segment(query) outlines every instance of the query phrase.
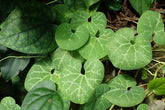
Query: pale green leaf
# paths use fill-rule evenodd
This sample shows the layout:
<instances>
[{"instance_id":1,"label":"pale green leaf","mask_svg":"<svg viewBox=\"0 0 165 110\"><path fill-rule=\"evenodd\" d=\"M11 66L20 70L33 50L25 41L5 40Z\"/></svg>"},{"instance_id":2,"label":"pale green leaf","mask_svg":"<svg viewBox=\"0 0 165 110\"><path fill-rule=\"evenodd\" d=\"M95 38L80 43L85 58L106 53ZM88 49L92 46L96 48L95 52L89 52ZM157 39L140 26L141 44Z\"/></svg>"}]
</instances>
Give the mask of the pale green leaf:
<instances>
[{"instance_id":1,"label":"pale green leaf","mask_svg":"<svg viewBox=\"0 0 165 110\"><path fill-rule=\"evenodd\" d=\"M153 80L148 83L147 87L149 91L153 91L156 95L164 95L165 93L165 78L161 77L163 78L158 78Z\"/></svg>"},{"instance_id":2,"label":"pale green leaf","mask_svg":"<svg viewBox=\"0 0 165 110\"><path fill-rule=\"evenodd\" d=\"M138 105L137 110L150 110L148 108L150 107L146 104L142 103L143 104Z\"/></svg>"},{"instance_id":3,"label":"pale green leaf","mask_svg":"<svg viewBox=\"0 0 165 110\"><path fill-rule=\"evenodd\" d=\"M145 96L145 90L142 88L138 86L136 86L136 82L133 78L128 75L124 74L120 74L122 75L119 75L110 81L109 86L111 88L110 91L106 92L104 95L104 97L112 103L119 106L124 107L129 107L134 106L140 103L144 100Z\"/></svg>"},{"instance_id":4,"label":"pale green leaf","mask_svg":"<svg viewBox=\"0 0 165 110\"><path fill-rule=\"evenodd\" d=\"M90 59L95 58L99 59L102 58L107 55L106 44L109 42L110 38L114 33L111 29L106 29L98 31L95 35L91 35L89 40L86 44L86 45L79 49L79 52L82 57L86 59ZM97 34L99 35L96 35Z\"/></svg>"},{"instance_id":5,"label":"pale green leaf","mask_svg":"<svg viewBox=\"0 0 165 110\"><path fill-rule=\"evenodd\" d=\"M142 14L146 11L150 9L151 5L152 4L154 0L129 0L129 1L134 9L141 15Z\"/></svg>"},{"instance_id":6,"label":"pale green leaf","mask_svg":"<svg viewBox=\"0 0 165 110\"><path fill-rule=\"evenodd\" d=\"M15 100L11 97L4 97L1 101L0 106L0 110L20 110L20 106L17 104L16 104Z\"/></svg>"},{"instance_id":7,"label":"pale green leaf","mask_svg":"<svg viewBox=\"0 0 165 110\"><path fill-rule=\"evenodd\" d=\"M87 60L84 65L84 71L83 68L82 63L78 60L74 60L64 67L62 73L60 77L60 84L61 90L72 102L76 103L83 104L88 101L88 100L92 94L93 94L96 87L102 82L104 75L104 67L102 63L98 60L95 59L91 60Z\"/></svg>"},{"instance_id":8,"label":"pale green leaf","mask_svg":"<svg viewBox=\"0 0 165 110\"><path fill-rule=\"evenodd\" d=\"M150 41L143 38L143 34L137 35L139 36L134 36L134 32L132 29L128 28L122 28L117 31L109 42L107 46L108 54L109 58L114 66L121 69L126 70L138 69L143 67L147 65L152 59L152 53Z\"/></svg>"},{"instance_id":9,"label":"pale green leaf","mask_svg":"<svg viewBox=\"0 0 165 110\"><path fill-rule=\"evenodd\" d=\"M64 97L63 99L63 95L61 95L60 91L57 91L56 88L55 84L51 81L45 81L38 83L34 88L29 91L25 97L25 99L23 101L21 108L21 110L69 110L69 103L71 102L67 101Z\"/></svg>"},{"instance_id":10,"label":"pale green leaf","mask_svg":"<svg viewBox=\"0 0 165 110\"><path fill-rule=\"evenodd\" d=\"M55 67L52 66L52 63L50 59L48 58L44 59L42 59L33 65L30 69L26 77L25 82L25 87L27 91L30 91L34 86L40 82L47 80L51 80L58 84L59 84L60 74L61 73L57 71L56 72Z\"/></svg>"},{"instance_id":11,"label":"pale green leaf","mask_svg":"<svg viewBox=\"0 0 165 110\"><path fill-rule=\"evenodd\" d=\"M62 71L62 68L68 64L68 63L74 61L72 60L77 59L81 61L82 62L85 60L80 56L78 52L74 51L69 51L71 52L61 49L62 48L57 48L51 55L51 57L53 64L52 64L54 68L55 66L56 70L61 71Z\"/></svg>"},{"instance_id":12,"label":"pale green leaf","mask_svg":"<svg viewBox=\"0 0 165 110\"><path fill-rule=\"evenodd\" d=\"M25 53L31 53L35 54L46 53L50 52L56 48L56 44L54 40L55 26L52 24L54 20L54 14L52 14L51 9L47 6L39 2L26 2L18 7L12 11L6 20L0 26L1 29L0 34L0 43L5 46L12 49Z\"/></svg>"},{"instance_id":13,"label":"pale green leaf","mask_svg":"<svg viewBox=\"0 0 165 110\"><path fill-rule=\"evenodd\" d=\"M154 36L153 40L158 44L161 45L165 44L165 35L164 28L164 24L162 20L161 16L158 12L150 11L145 11L147 12L143 13L138 22L137 26L137 30L138 34L144 34L144 38L148 39L149 41L153 35Z\"/></svg>"},{"instance_id":14,"label":"pale green leaf","mask_svg":"<svg viewBox=\"0 0 165 110\"><path fill-rule=\"evenodd\" d=\"M89 37L89 33L88 29L85 26L81 25L74 30L75 29L72 29L70 24L68 23L64 23L60 25L57 29L55 35L55 39L59 47L63 49L70 50L75 50L83 46L87 41Z\"/></svg>"}]
</instances>

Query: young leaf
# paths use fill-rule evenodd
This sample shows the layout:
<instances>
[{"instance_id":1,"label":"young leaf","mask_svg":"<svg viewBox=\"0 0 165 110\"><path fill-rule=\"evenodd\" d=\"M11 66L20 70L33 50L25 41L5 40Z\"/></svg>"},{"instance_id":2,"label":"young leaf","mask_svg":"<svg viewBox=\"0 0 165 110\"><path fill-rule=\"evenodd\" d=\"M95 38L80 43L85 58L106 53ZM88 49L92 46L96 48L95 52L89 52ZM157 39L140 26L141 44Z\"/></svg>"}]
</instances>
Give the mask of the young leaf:
<instances>
[{"instance_id":1,"label":"young leaf","mask_svg":"<svg viewBox=\"0 0 165 110\"><path fill-rule=\"evenodd\" d=\"M51 54L51 57L53 64L52 64L54 68L55 66L56 70L61 71L62 71L62 68L70 62L71 62L75 59L80 60L82 62L85 60L77 53L79 52L74 51L76 52L72 51L69 51L71 52L58 48Z\"/></svg>"},{"instance_id":2,"label":"young leaf","mask_svg":"<svg viewBox=\"0 0 165 110\"><path fill-rule=\"evenodd\" d=\"M142 103L143 104L138 105L137 110L150 110L148 108L150 107L146 104Z\"/></svg>"},{"instance_id":3,"label":"young leaf","mask_svg":"<svg viewBox=\"0 0 165 110\"><path fill-rule=\"evenodd\" d=\"M91 35L95 35L96 34L98 30L105 29L107 23L106 20L106 16L101 12L96 12L91 15L87 12L83 11L77 11L73 16L71 21L71 25L73 29L76 29L79 25L83 24L87 27L89 32L90 32Z\"/></svg>"},{"instance_id":4,"label":"young leaf","mask_svg":"<svg viewBox=\"0 0 165 110\"><path fill-rule=\"evenodd\" d=\"M6 61L1 62L1 72L2 76L5 80L9 80L13 78L19 74L20 72L24 70L29 63L30 59L18 58L10 58L8 59L4 60Z\"/></svg>"},{"instance_id":5,"label":"young leaf","mask_svg":"<svg viewBox=\"0 0 165 110\"><path fill-rule=\"evenodd\" d=\"M146 11L150 9L151 5L152 4L154 0L129 0L129 1L134 9L141 15L142 14Z\"/></svg>"},{"instance_id":6,"label":"young leaf","mask_svg":"<svg viewBox=\"0 0 165 110\"><path fill-rule=\"evenodd\" d=\"M134 32L132 29L128 28L121 28L123 29L119 29L111 38L112 38L109 42L107 46L109 59L110 59L113 65L118 68L125 70L129 70L141 68L145 66L150 62L152 58L152 53L150 41L143 38L143 34L137 36L134 36Z\"/></svg>"},{"instance_id":7,"label":"young leaf","mask_svg":"<svg viewBox=\"0 0 165 110\"><path fill-rule=\"evenodd\" d=\"M109 41L110 37L115 33L110 29L103 29L105 30L101 30L96 33L97 34L93 36L91 35L89 40L86 44L86 45L79 49L79 52L82 57L86 59L90 59L95 58L99 59L102 58L107 55L106 45Z\"/></svg>"},{"instance_id":8,"label":"young leaf","mask_svg":"<svg viewBox=\"0 0 165 110\"><path fill-rule=\"evenodd\" d=\"M103 94L107 92L107 90L108 92L110 88L109 87L107 84L103 84L99 85L96 89L94 94L92 95L88 101L88 102L81 106L79 110L106 110L113 104L107 100L107 99L103 97Z\"/></svg>"},{"instance_id":9,"label":"young leaf","mask_svg":"<svg viewBox=\"0 0 165 110\"><path fill-rule=\"evenodd\" d=\"M144 33L142 34L144 34L144 38L148 39L149 41L153 35L154 36L153 40L158 44L161 45L165 44L165 35L164 28L164 24L162 20L161 16L158 12L150 11L145 11L147 12L143 13L138 22L137 26L137 30L138 34Z\"/></svg>"},{"instance_id":10,"label":"young leaf","mask_svg":"<svg viewBox=\"0 0 165 110\"><path fill-rule=\"evenodd\" d=\"M104 97L110 101L112 103L119 106L124 107L129 107L134 106L140 103L144 100L145 96L145 90L142 88L138 86L136 86L136 82L133 78L128 75L124 74L122 74L118 76L111 80L109 84L108 84L111 89L109 90L111 91L106 92L104 95Z\"/></svg>"},{"instance_id":11,"label":"young leaf","mask_svg":"<svg viewBox=\"0 0 165 110\"><path fill-rule=\"evenodd\" d=\"M72 29L70 24L68 23L64 23L60 25L57 29L55 35L55 39L59 47L63 49L70 50L75 50L83 46L87 41L89 37L89 32L87 28L85 26L81 25L80 26L75 29L77 30Z\"/></svg>"},{"instance_id":12,"label":"young leaf","mask_svg":"<svg viewBox=\"0 0 165 110\"><path fill-rule=\"evenodd\" d=\"M87 60L84 65L84 69L82 65L82 64L79 60L75 60L71 62L63 68L62 75L61 73L60 80L60 84L61 90L72 102L76 103L83 104L88 101L88 100L93 93L94 93L94 89L102 82L104 75L104 69L103 64L98 60L95 59L91 60Z\"/></svg>"},{"instance_id":13,"label":"young leaf","mask_svg":"<svg viewBox=\"0 0 165 110\"><path fill-rule=\"evenodd\" d=\"M55 84L51 81L45 81L38 83L33 89L29 91L25 97L25 99L23 101L21 108L21 110L69 110L69 106L68 106L70 102L65 99L60 93L60 92L56 90L56 88Z\"/></svg>"},{"instance_id":14,"label":"young leaf","mask_svg":"<svg viewBox=\"0 0 165 110\"><path fill-rule=\"evenodd\" d=\"M0 110L20 110L20 106L14 102L16 101L11 97L4 97L1 101L0 106Z\"/></svg>"},{"instance_id":15,"label":"young leaf","mask_svg":"<svg viewBox=\"0 0 165 110\"><path fill-rule=\"evenodd\" d=\"M28 2L21 5L11 12L7 19L0 25L1 30L0 33L0 43L5 46L15 50L18 51L25 53L46 53L51 51L55 49L56 45L56 44L54 40L54 35L55 27L51 24L54 20L54 16L51 12L51 9L45 5L38 2Z\"/></svg>"},{"instance_id":16,"label":"young leaf","mask_svg":"<svg viewBox=\"0 0 165 110\"><path fill-rule=\"evenodd\" d=\"M149 91L153 91L156 95L164 95L165 93L165 78L159 78L155 79L149 82L147 87Z\"/></svg>"},{"instance_id":17,"label":"young leaf","mask_svg":"<svg viewBox=\"0 0 165 110\"><path fill-rule=\"evenodd\" d=\"M25 82L25 87L27 91L30 91L34 86L40 82L47 80L51 80L58 84L59 84L59 77L60 79L59 74L61 74L57 71L56 71L55 67L52 66L52 61L50 59L46 58L47 59L42 59L33 65L29 71L26 77Z\"/></svg>"}]
</instances>

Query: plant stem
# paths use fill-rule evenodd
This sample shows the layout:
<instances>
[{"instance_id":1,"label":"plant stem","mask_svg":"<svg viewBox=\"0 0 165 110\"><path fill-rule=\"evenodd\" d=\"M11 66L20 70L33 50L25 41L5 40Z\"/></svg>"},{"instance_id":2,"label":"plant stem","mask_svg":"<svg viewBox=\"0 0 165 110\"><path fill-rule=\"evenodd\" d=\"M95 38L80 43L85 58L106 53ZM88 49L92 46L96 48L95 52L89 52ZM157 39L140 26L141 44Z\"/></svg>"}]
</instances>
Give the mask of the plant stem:
<instances>
[{"instance_id":1,"label":"plant stem","mask_svg":"<svg viewBox=\"0 0 165 110\"><path fill-rule=\"evenodd\" d=\"M147 72L153 76L155 75L148 69L144 67L144 68Z\"/></svg>"},{"instance_id":2,"label":"plant stem","mask_svg":"<svg viewBox=\"0 0 165 110\"><path fill-rule=\"evenodd\" d=\"M36 58L40 57L38 58L43 57L45 56L7 56L7 57L0 59L0 63L1 62L7 59L12 58Z\"/></svg>"},{"instance_id":3,"label":"plant stem","mask_svg":"<svg viewBox=\"0 0 165 110\"><path fill-rule=\"evenodd\" d=\"M164 63L163 65L159 66L159 67L156 71L154 75L154 79L156 79L157 75L159 70L163 68L165 65Z\"/></svg>"},{"instance_id":4,"label":"plant stem","mask_svg":"<svg viewBox=\"0 0 165 110\"><path fill-rule=\"evenodd\" d=\"M48 5L53 3L59 0L54 0L45 4Z\"/></svg>"},{"instance_id":5,"label":"plant stem","mask_svg":"<svg viewBox=\"0 0 165 110\"><path fill-rule=\"evenodd\" d=\"M157 61L159 60L151 59L154 61L158 63L165 64L165 62Z\"/></svg>"},{"instance_id":6,"label":"plant stem","mask_svg":"<svg viewBox=\"0 0 165 110\"><path fill-rule=\"evenodd\" d=\"M109 110L112 110L114 108L115 104L113 104L110 108Z\"/></svg>"}]
</instances>

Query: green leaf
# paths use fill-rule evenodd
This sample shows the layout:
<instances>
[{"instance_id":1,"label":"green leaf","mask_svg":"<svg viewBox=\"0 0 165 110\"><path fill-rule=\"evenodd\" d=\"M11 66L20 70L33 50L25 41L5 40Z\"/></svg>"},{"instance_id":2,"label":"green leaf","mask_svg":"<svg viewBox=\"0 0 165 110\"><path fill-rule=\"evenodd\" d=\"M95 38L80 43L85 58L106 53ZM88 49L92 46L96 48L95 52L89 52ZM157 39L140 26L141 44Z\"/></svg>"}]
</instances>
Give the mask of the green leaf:
<instances>
[{"instance_id":1,"label":"green leaf","mask_svg":"<svg viewBox=\"0 0 165 110\"><path fill-rule=\"evenodd\" d=\"M61 49L62 48L57 48L56 51L55 51L51 54L51 58L53 63L53 67L54 66L56 70L61 71L62 71L62 68L66 66L69 62L71 62L76 59L81 61L82 62L85 60L80 56L78 52L74 51L69 51L71 52Z\"/></svg>"},{"instance_id":2,"label":"green leaf","mask_svg":"<svg viewBox=\"0 0 165 110\"><path fill-rule=\"evenodd\" d=\"M144 34L144 38L148 39L149 41L152 37L153 36L154 36L153 40L158 44L161 45L165 44L165 35L164 28L164 24L162 20L161 16L158 12L150 11L145 11L147 12L143 13L138 22L137 26L137 30L138 34L142 34L140 33Z\"/></svg>"},{"instance_id":3,"label":"green leaf","mask_svg":"<svg viewBox=\"0 0 165 110\"><path fill-rule=\"evenodd\" d=\"M90 32L91 35L95 35L96 34L98 30L105 29L107 23L106 19L106 15L105 17L104 13L100 12L96 12L91 15L87 12L83 11L77 11L73 16L71 22L72 29L76 29L78 26L83 24L87 27L89 32Z\"/></svg>"},{"instance_id":4,"label":"green leaf","mask_svg":"<svg viewBox=\"0 0 165 110\"><path fill-rule=\"evenodd\" d=\"M60 24L65 22L66 23L67 21L68 23L71 17L72 17L72 13L68 6L64 4L58 4L54 6L53 5L52 9L56 14L56 16L55 23Z\"/></svg>"},{"instance_id":5,"label":"green leaf","mask_svg":"<svg viewBox=\"0 0 165 110\"><path fill-rule=\"evenodd\" d=\"M69 101L66 100L65 97L63 97L60 93L60 91L57 91L56 88L55 84L51 81L44 81L42 82L37 84L32 90L28 92L23 101L21 108L21 110L48 110L46 109L51 110L69 110Z\"/></svg>"},{"instance_id":6,"label":"green leaf","mask_svg":"<svg viewBox=\"0 0 165 110\"><path fill-rule=\"evenodd\" d=\"M63 49L70 50L75 50L83 46L87 41L89 37L89 33L88 29L85 26L81 25L80 26L75 29L77 30L72 29L70 24L66 23L64 23L60 25L57 29L55 35L55 39L59 47Z\"/></svg>"},{"instance_id":7,"label":"green leaf","mask_svg":"<svg viewBox=\"0 0 165 110\"><path fill-rule=\"evenodd\" d=\"M146 70L144 68L142 71L142 77L141 75L142 80L144 80L148 78L148 75L146 74L148 74Z\"/></svg>"},{"instance_id":8,"label":"green leaf","mask_svg":"<svg viewBox=\"0 0 165 110\"><path fill-rule=\"evenodd\" d=\"M109 42L107 46L108 54L109 58L114 66L121 69L126 70L138 69L143 67L147 65L152 59L152 53L150 41L143 38L143 34L136 36L134 36L134 32L132 29L128 28L122 28L117 31Z\"/></svg>"},{"instance_id":9,"label":"green leaf","mask_svg":"<svg viewBox=\"0 0 165 110\"><path fill-rule=\"evenodd\" d=\"M0 106L0 110L20 110L20 106L14 102L16 101L11 97L4 97L1 101Z\"/></svg>"},{"instance_id":10,"label":"green leaf","mask_svg":"<svg viewBox=\"0 0 165 110\"><path fill-rule=\"evenodd\" d=\"M142 88L138 86L136 86L136 82L133 78L128 75L124 74L120 74L122 75L119 75L110 81L110 83L108 84L111 89L109 90L111 91L106 92L104 95L104 97L112 103L119 106L124 107L129 107L134 106L140 103L144 100L145 96L145 90Z\"/></svg>"},{"instance_id":11,"label":"green leaf","mask_svg":"<svg viewBox=\"0 0 165 110\"><path fill-rule=\"evenodd\" d=\"M129 0L129 1L134 9L141 15L142 14L146 11L150 9L151 5L152 4L154 0Z\"/></svg>"},{"instance_id":12,"label":"green leaf","mask_svg":"<svg viewBox=\"0 0 165 110\"><path fill-rule=\"evenodd\" d=\"M104 30L99 31L93 36L91 35L89 40L86 44L86 45L79 49L79 52L82 57L86 59L90 59L95 58L99 59L105 57L107 55L106 44L109 42L110 38L114 33L111 29L106 29Z\"/></svg>"},{"instance_id":13,"label":"green leaf","mask_svg":"<svg viewBox=\"0 0 165 110\"><path fill-rule=\"evenodd\" d=\"M91 60L87 60L84 65L83 67L82 64L79 60L75 60L71 62L63 68L63 69L60 79L61 77L60 82L61 90L72 102L76 103L83 104L88 101L88 100L92 94L93 94L96 87L102 82L104 75L104 67L102 63L98 60L95 59ZM84 66L84 70L83 68Z\"/></svg>"},{"instance_id":14,"label":"green leaf","mask_svg":"<svg viewBox=\"0 0 165 110\"><path fill-rule=\"evenodd\" d=\"M27 91L31 90L34 86L40 82L44 81L45 80L50 80L54 82L58 85L59 88L60 84L59 86L60 79L60 75L63 67L69 63L70 62L76 59L81 61L82 62L84 61L77 52L69 52L65 50L63 50L59 48L51 54L51 57L42 59L34 64L30 69L25 80L25 87Z\"/></svg>"},{"instance_id":15,"label":"green leaf","mask_svg":"<svg viewBox=\"0 0 165 110\"><path fill-rule=\"evenodd\" d=\"M88 8L93 5L101 1L99 0L83 0L87 8Z\"/></svg>"},{"instance_id":16,"label":"green leaf","mask_svg":"<svg viewBox=\"0 0 165 110\"><path fill-rule=\"evenodd\" d=\"M165 93L165 78L159 78L155 79L149 82L147 87L149 91L153 91L156 95L164 95Z\"/></svg>"},{"instance_id":17,"label":"green leaf","mask_svg":"<svg viewBox=\"0 0 165 110\"><path fill-rule=\"evenodd\" d=\"M141 103L143 104L138 105L137 110L148 110L149 106L147 104Z\"/></svg>"},{"instance_id":18,"label":"green leaf","mask_svg":"<svg viewBox=\"0 0 165 110\"><path fill-rule=\"evenodd\" d=\"M24 70L29 63L30 59L18 58L10 58L8 59L7 59L2 62L1 63L1 72L2 76L5 80L9 80L13 78L19 74L20 72Z\"/></svg>"},{"instance_id":19,"label":"green leaf","mask_svg":"<svg viewBox=\"0 0 165 110\"><path fill-rule=\"evenodd\" d=\"M118 11L123 7L121 3L123 1L119 0L103 0L105 5L108 10L117 11Z\"/></svg>"},{"instance_id":20,"label":"green leaf","mask_svg":"<svg viewBox=\"0 0 165 110\"><path fill-rule=\"evenodd\" d=\"M103 94L107 92L107 90L108 92L110 88L109 87L107 84L102 84L100 85L96 88L95 92L90 98L88 102L81 106L79 110L106 110L113 104L107 100L107 99L103 97Z\"/></svg>"},{"instance_id":21,"label":"green leaf","mask_svg":"<svg viewBox=\"0 0 165 110\"><path fill-rule=\"evenodd\" d=\"M55 27L52 23L54 20L55 15L51 13L51 9L47 6L38 2L28 2L21 5L11 12L7 19L0 25L1 30L0 33L0 43L5 46L15 50L18 51L25 53L31 53L35 54L42 53L46 53L51 51L55 49L56 48L56 44L54 40Z\"/></svg>"},{"instance_id":22,"label":"green leaf","mask_svg":"<svg viewBox=\"0 0 165 110\"><path fill-rule=\"evenodd\" d=\"M50 80L58 84L59 84L60 76L59 77L60 72L56 71L54 65L53 67L51 59L47 58L43 59L42 59L33 65L30 69L26 77L25 82L25 87L27 91L30 91L34 86L40 82L47 80Z\"/></svg>"}]
</instances>

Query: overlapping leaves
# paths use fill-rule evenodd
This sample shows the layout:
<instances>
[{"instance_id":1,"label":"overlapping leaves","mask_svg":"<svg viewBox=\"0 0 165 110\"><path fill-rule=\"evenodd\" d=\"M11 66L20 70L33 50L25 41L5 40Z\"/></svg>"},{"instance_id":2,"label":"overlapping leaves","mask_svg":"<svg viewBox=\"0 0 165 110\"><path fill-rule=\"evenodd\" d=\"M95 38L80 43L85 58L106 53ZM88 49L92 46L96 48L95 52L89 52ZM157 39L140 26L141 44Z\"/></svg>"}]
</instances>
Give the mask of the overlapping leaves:
<instances>
[{"instance_id":1,"label":"overlapping leaves","mask_svg":"<svg viewBox=\"0 0 165 110\"><path fill-rule=\"evenodd\" d=\"M95 59L91 60L87 60L84 65L84 70L81 70L83 69L82 64L79 60L75 60L64 67L62 73L60 77L60 84L61 90L69 99L70 100L75 103L83 104L83 103L87 102L90 97L94 92L94 89L102 82L104 75L104 69L103 64L98 60ZM84 71L84 74L83 72Z\"/></svg>"}]
</instances>

